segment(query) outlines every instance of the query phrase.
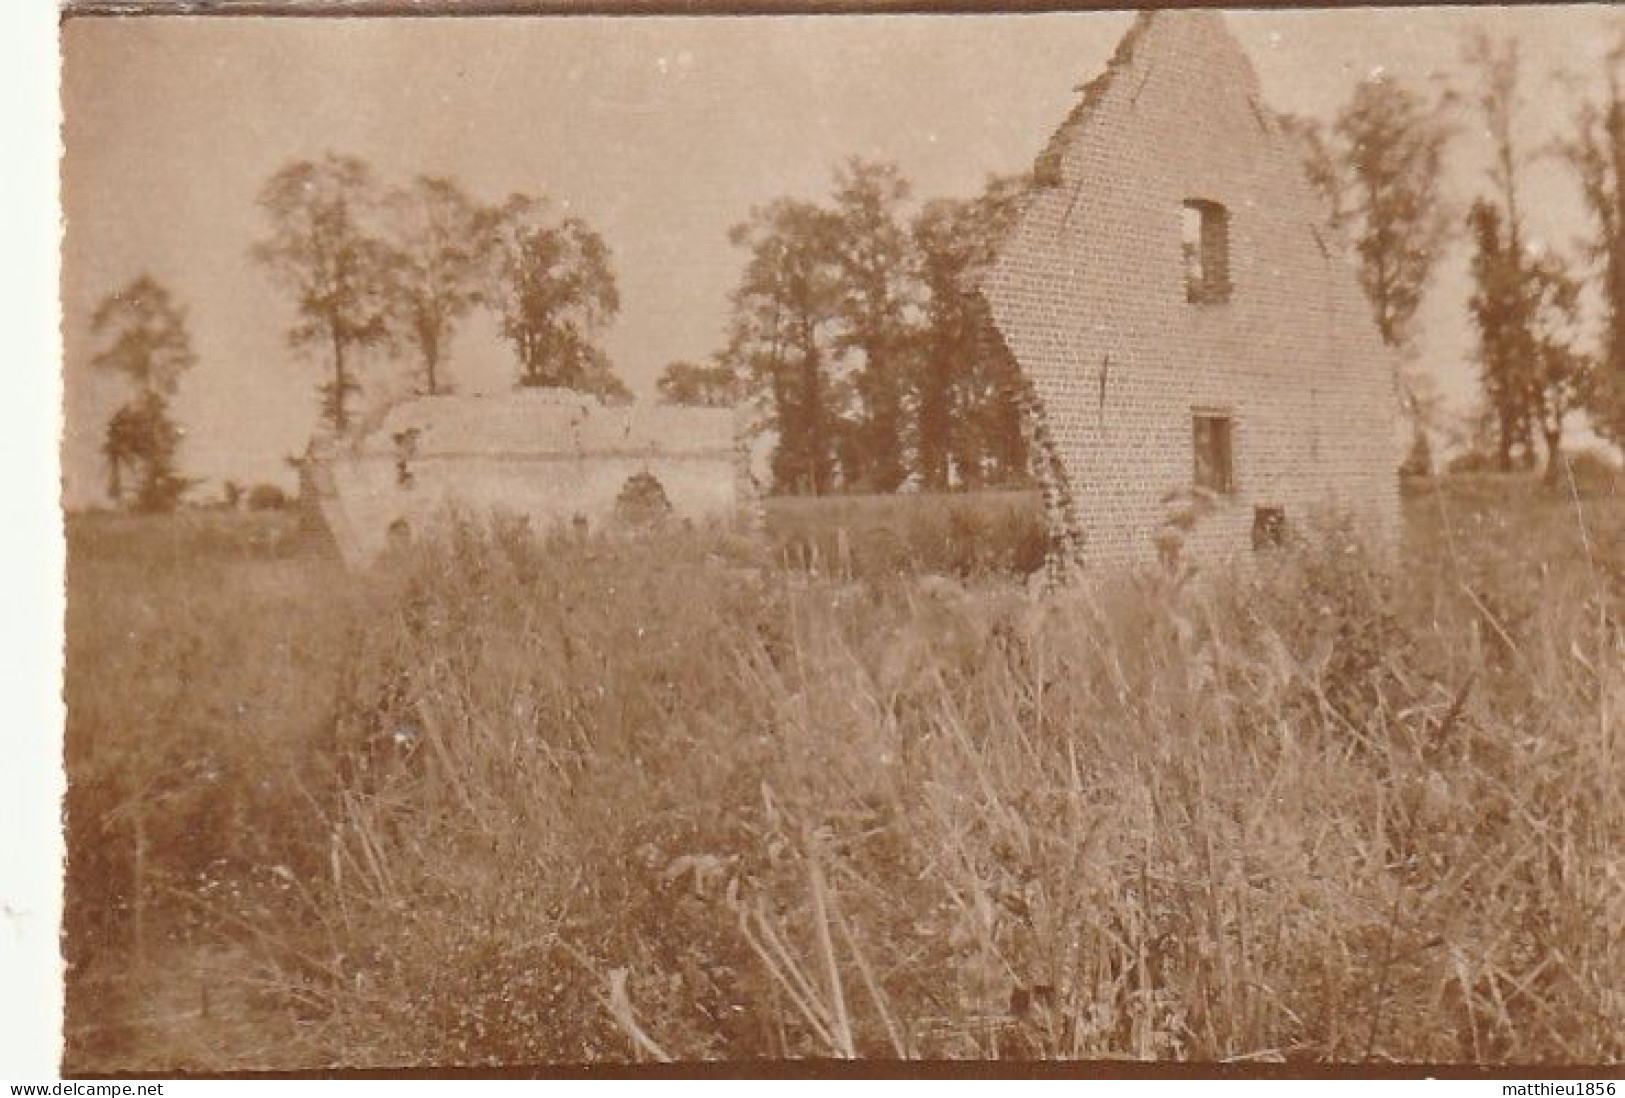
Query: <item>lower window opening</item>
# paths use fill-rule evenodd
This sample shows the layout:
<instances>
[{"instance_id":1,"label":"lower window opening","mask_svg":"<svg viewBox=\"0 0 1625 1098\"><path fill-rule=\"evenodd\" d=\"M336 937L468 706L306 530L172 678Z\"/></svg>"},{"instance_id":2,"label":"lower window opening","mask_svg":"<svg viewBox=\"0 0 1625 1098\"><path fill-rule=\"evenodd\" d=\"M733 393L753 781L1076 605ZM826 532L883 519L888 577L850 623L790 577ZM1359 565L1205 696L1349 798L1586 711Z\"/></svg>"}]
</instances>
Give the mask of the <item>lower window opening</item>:
<instances>
[{"instance_id":1,"label":"lower window opening","mask_svg":"<svg viewBox=\"0 0 1625 1098\"><path fill-rule=\"evenodd\" d=\"M1284 508L1271 506L1262 506L1254 508L1254 519L1252 533L1252 544L1255 551L1259 551L1278 548L1285 544L1286 532L1286 518Z\"/></svg>"}]
</instances>

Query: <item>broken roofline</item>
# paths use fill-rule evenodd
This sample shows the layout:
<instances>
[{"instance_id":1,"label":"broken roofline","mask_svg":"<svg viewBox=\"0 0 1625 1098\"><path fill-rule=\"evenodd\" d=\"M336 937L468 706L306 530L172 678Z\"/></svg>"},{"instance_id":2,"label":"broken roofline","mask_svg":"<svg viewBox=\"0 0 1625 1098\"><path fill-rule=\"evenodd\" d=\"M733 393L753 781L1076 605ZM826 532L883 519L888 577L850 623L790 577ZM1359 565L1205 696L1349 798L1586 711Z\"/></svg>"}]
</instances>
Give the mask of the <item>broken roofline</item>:
<instances>
[{"instance_id":1,"label":"broken roofline","mask_svg":"<svg viewBox=\"0 0 1625 1098\"><path fill-rule=\"evenodd\" d=\"M1105 69L1094 78L1080 87L1081 97L1035 159L1033 167L1033 181L1036 188L1059 186L1062 182L1061 164L1065 151L1078 127L1088 118L1118 75L1132 64L1134 52L1151 20L1157 13L1153 10L1139 12L1130 28L1119 42Z\"/></svg>"},{"instance_id":2,"label":"broken roofline","mask_svg":"<svg viewBox=\"0 0 1625 1098\"><path fill-rule=\"evenodd\" d=\"M353 458L397 458L407 451L414 460L578 460L595 456L645 459L721 457L735 452L739 443L738 409L692 408L657 405L608 405L589 395L566 390L528 390L517 394L420 396L397 401L337 451Z\"/></svg>"},{"instance_id":3,"label":"broken roofline","mask_svg":"<svg viewBox=\"0 0 1625 1098\"><path fill-rule=\"evenodd\" d=\"M444 450L413 454L410 459L414 464L438 462L480 460L546 462L577 462L583 459L612 458L678 460L715 460L722 457L732 458L736 451L734 445L718 446L703 448L664 449L657 446L620 448L584 447L574 450L550 449L520 450ZM369 460L391 462L398 460L399 454L392 452L373 451L347 455L347 460L358 461Z\"/></svg>"}]
</instances>

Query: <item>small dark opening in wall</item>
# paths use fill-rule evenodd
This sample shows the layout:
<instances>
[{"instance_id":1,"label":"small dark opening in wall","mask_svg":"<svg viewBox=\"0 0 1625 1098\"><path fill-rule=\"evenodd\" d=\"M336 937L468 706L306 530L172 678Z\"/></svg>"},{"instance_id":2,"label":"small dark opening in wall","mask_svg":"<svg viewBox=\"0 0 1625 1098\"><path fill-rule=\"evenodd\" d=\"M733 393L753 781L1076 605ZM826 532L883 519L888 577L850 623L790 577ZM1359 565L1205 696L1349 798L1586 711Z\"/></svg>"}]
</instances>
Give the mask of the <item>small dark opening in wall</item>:
<instances>
[{"instance_id":1,"label":"small dark opening in wall","mask_svg":"<svg viewBox=\"0 0 1625 1098\"><path fill-rule=\"evenodd\" d=\"M392 436L395 447L395 460L396 483L399 488L410 489L415 483L415 475L410 465L417 455L417 443L420 429L410 428Z\"/></svg>"},{"instance_id":2,"label":"small dark opening in wall","mask_svg":"<svg viewBox=\"0 0 1625 1098\"><path fill-rule=\"evenodd\" d=\"M1286 518L1284 508L1269 506L1262 506L1254 508L1254 520L1252 534L1252 544L1255 551L1260 551L1277 548L1284 546L1286 533Z\"/></svg>"},{"instance_id":3,"label":"small dark opening in wall","mask_svg":"<svg viewBox=\"0 0 1625 1098\"><path fill-rule=\"evenodd\" d=\"M410 524L404 517L396 517L387 528L388 543L393 546L403 546L409 544L412 536Z\"/></svg>"},{"instance_id":4,"label":"small dark opening in wall","mask_svg":"<svg viewBox=\"0 0 1625 1098\"><path fill-rule=\"evenodd\" d=\"M615 514L617 519L632 526L645 527L659 524L672 512L672 506L660 480L650 472L645 471L631 475L623 485L615 504Z\"/></svg>"}]
</instances>

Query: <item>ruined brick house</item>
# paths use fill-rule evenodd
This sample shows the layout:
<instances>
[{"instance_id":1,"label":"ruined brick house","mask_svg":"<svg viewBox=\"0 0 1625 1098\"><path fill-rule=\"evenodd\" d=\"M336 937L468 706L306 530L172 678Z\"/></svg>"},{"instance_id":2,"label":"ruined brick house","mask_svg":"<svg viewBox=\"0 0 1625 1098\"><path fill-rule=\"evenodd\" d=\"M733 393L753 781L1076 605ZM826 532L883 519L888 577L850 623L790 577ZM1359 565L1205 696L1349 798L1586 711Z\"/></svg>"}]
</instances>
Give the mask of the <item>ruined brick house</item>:
<instances>
[{"instance_id":1,"label":"ruined brick house","mask_svg":"<svg viewBox=\"0 0 1625 1098\"><path fill-rule=\"evenodd\" d=\"M377 558L392 541L433 526L451 506L479 516L497 511L526 518L538 534L553 528L595 530L626 517L628 503L645 510L652 505L679 518L731 520L744 514L752 492L734 410L633 404L608 405L589 395L564 390L526 389L498 396L450 395L413 398L396 403L348 436L316 443L302 470L302 495L316 510L346 564L358 568Z\"/></svg>"},{"instance_id":2,"label":"ruined brick house","mask_svg":"<svg viewBox=\"0 0 1625 1098\"><path fill-rule=\"evenodd\" d=\"M1378 336L1350 264L1321 230L1325 214L1304 175L1298 150L1261 98L1256 73L1218 14L1199 10L1141 13L1104 73L1089 85L1036 162L1034 192L981 289L997 337L1027 382L1027 412L1053 543L1052 569L1141 564L1166 553L1171 508L1202 516L1177 535L1180 553L1212 560L1272 542L1322 508L1352 514L1377 542L1391 543L1397 529L1399 440L1395 364Z\"/></svg>"}]
</instances>

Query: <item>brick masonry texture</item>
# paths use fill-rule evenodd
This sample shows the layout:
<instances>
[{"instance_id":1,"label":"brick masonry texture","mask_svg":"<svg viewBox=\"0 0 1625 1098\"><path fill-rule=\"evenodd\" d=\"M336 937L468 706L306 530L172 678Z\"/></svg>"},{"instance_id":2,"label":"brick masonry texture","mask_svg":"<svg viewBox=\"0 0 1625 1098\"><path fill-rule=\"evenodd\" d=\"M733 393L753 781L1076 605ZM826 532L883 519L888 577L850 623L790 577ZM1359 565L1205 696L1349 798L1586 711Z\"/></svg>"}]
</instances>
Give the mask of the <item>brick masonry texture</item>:
<instances>
[{"instance_id":1,"label":"brick masonry texture","mask_svg":"<svg viewBox=\"0 0 1625 1098\"><path fill-rule=\"evenodd\" d=\"M1089 86L1034 168L1040 184L982 289L999 335L1027 378L1039 470L1061 571L1154 563L1171 493L1191 488L1194 468L1192 414L1213 411L1233 418L1233 489L1184 536L1182 554L1208 560L1250 553L1255 507L1283 507L1288 525L1300 527L1318 512L1349 514L1378 546L1391 546L1397 534L1400 437L1394 359L1377 334L1350 262L1320 228L1326 216L1303 174L1298 150L1262 100L1253 67L1216 12L1142 12L1105 73ZM1228 210L1230 295L1222 302L1188 302L1181 242L1181 207L1193 198L1222 204Z\"/></svg>"}]
</instances>

